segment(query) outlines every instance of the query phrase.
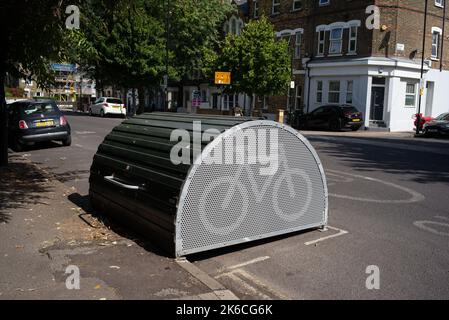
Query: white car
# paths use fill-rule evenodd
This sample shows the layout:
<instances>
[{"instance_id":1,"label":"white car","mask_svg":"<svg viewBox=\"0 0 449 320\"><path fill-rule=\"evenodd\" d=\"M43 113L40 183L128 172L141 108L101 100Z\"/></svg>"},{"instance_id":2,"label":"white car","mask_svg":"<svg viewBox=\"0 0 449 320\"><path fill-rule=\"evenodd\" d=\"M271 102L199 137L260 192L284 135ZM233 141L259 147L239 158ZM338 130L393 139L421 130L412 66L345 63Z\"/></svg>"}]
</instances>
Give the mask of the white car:
<instances>
[{"instance_id":1,"label":"white car","mask_svg":"<svg viewBox=\"0 0 449 320\"><path fill-rule=\"evenodd\" d=\"M89 115L99 115L103 117L107 115L120 115L124 117L126 116L126 108L121 99L109 97L99 97L89 108Z\"/></svg>"}]
</instances>

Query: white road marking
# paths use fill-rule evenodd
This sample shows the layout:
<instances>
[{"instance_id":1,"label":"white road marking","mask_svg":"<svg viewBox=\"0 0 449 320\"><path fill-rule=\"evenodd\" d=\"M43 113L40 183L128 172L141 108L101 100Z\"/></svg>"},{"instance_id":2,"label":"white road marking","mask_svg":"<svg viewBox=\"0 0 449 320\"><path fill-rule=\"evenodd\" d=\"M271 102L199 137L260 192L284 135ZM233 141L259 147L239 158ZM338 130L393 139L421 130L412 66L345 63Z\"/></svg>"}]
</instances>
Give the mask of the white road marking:
<instances>
[{"instance_id":1,"label":"white road marking","mask_svg":"<svg viewBox=\"0 0 449 320\"><path fill-rule=\"evenodd\" d=\"M341 229L329 226L327 226L327 228L339 232L336 234L331 235L324 237L322 237L318 239L311 241L303 243L307 246L321 242L326 240L344 235L349 233L348 231Z\"/></svg>"},{"instance_id":2,"label":"white road marking","mask_svg":"<svg viewBox=\"0 0 449 320\"><path fill-rule=\"evenodd\" d=\"M428 226L428 225L432 225L441 226L449 228L449 223L437 222L439 221L422 220L424 221L415 221L413 224L417 227L424 230L432 233L437 235L444 236L449 236L449 232L442 232Z\"/></svg>"},{"instance_id":3,"label":"white road marking","mask_svg":"<svg viewBox=\"0 0 449 320\"><path fill-rule=\"evenodd\" d=\"M270 257L268 256L264 256L262 257L256 258L252 260L239 264L228 267L227 269L231 270L236 269L253 264L264 261L270 259Z\"/></svg>"},{"instance_id":4,"label":"white road marking","mask_svg":"<svg viewBox=\"0 0 449 320\"><path fill-rule=\"evenodd\" d=\"M329 196L344 199L352 200L356 201L377 203L388 204L399 204L419 202L425 200L425 196L411 189L389 182L383 180L365 176L352 174L333 170L327 170L332 173L338 173L350 176L356 178L378 183L386 185L400 190L411 195L411 197L407 199L395 200L386 199L386 200L379 199L375 199L359 197L354 197L345 195L329 193Z\"/></svg>"}]
</instances>

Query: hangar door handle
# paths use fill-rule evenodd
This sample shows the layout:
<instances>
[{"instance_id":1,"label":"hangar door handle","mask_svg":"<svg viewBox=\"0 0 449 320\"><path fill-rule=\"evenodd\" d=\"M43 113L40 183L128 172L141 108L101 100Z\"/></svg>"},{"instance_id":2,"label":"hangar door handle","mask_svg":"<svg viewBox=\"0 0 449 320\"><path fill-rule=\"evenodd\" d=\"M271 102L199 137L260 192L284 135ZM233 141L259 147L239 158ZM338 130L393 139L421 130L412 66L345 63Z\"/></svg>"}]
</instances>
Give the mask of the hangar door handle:
<instances>
[{"instance_id":1,"label":"hangar door handle","mask_svg":"<svg viewBox=\"0 0 449 320\"><path fill-rule=\"evenodd\" d=\"M140 188L139 186L131 185L126 184L121 182L117 180L116 180L114 176L105 176L104 179L116 185L129 190L139 190Z\"/></svg>"}]
</instances>

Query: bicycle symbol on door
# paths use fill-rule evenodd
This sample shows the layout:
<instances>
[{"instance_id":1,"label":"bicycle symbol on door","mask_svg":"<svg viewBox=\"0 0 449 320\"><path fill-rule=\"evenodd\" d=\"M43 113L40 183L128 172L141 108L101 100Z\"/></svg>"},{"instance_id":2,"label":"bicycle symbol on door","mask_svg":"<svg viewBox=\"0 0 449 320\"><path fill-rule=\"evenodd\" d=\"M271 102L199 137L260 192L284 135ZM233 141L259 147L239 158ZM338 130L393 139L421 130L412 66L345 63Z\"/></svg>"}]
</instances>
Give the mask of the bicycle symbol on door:
<instances>
[{"instance_id":1,"label":"bicycle symbol on door","mask_svg":"<svg viewBox=\"0 0 449 320\"><path fill-rule=\"evenodd\" d=\"M312 199L312 182L309 176L304 170L297 168L291 168L287 160L284 147L281 145L279 148L279 174L269 176L263 184L262 189L256 180L254 171L249 165L239 165L234 175L224 176L213 180L205 186L204 191L199 201L199 215L200 219L207 231L214 234L223 236L231 233L237 229L243 222L249 213L249 191L259 205L266 197L267 192L270 186L272 186L271 208L278 217L287 222L292 222L296 221L304 215L309 209ZM225 186L227 191L224 196L219 198L221 202L217 206L223 211L230 209L235 202L241 204L238 216L231 224L222 227L213 225L210 221L207 214L209 199L213 198ZM304 205L293 213L285 213L281 208L279 202L279 192L282 186L286 186L290 199L296 199L301 195L304 184L306 188ZM301 191L294 189L299 186L297 182L296 186L293 181L298 178L305 182L300 186ZM250 190L242 181L245 177L249 182Z\"/></svg>"}]
</instances>

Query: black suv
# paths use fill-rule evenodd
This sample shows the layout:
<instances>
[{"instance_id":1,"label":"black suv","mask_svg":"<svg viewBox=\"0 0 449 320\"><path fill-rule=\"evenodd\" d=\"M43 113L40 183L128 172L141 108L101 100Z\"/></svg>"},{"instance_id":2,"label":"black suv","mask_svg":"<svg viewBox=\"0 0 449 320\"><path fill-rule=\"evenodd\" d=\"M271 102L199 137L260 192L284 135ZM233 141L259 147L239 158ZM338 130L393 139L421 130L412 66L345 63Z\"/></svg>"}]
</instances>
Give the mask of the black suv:
<instances>
[{"instance_id":1,"label":"black suv","mask_svg":"<svg viewBox=\"0 0 449 320\"><path fill-rule=\"evenodd\" d=\"M9 123L9 141L10 145L14 151L22 151L24 145L34 144L32 143L56 140L61 141L64 146L71 146L71 129L69 124L53 100L28 100L21 101L8 105Z\"/></svg>"},{"instance_id":2,"label":"black suv","mask_svg":"<svg viewBox=\"0 0 449 320\"><path fill-rule=\"evenodd\" d=\"M359 130L363 124L363 115L353 105L325 105L327 106L322 106L308 114L302 115L299 119L299 125L300 129L322 129L334 131L340 131L341 129L348 128L355 131Z\"/></svg>"}]
</instances>

